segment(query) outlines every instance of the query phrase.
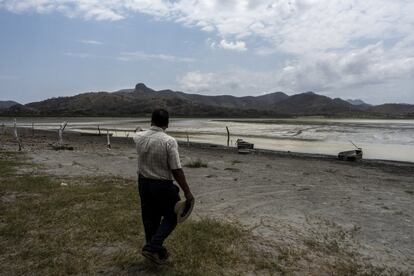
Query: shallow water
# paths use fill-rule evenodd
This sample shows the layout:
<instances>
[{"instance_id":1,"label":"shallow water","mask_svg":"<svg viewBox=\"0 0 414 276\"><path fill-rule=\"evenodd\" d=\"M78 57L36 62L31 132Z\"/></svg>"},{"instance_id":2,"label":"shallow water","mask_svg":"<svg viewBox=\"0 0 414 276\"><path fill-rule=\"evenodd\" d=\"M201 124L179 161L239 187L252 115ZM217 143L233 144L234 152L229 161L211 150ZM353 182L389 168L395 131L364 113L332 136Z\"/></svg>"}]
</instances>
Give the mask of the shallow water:
<instances>
[{"instance_id":1,"label":"shallow water","mask_svg":"<svg viewBox=\"0 0 414 276\"><path fill-rule=\"evenodd\" d=\"M228 126L231 134L231 142L232 146L239 137L253 143L258 148L297 152L336 155L340 151L354 149L351 141L364 150L364 158L406 161L414 162L414 120L379 120L357 119L296 118L298 119L238 119L232 120L210 119L172 119L168 132L179 140L185 141L188 135L191 142L205 142L225 145L227 141L226 125ZM68 121L67 130L97 133L99 128L104 133L107 129L115 136L132 136L134 131L138 127L145 129L149 127L149 118L18 118L18 126L31 127L33 121L35 129L58 129L61 122ZM0 124L11 125L12 119L2 118Z\"/></svg>"}]
</instances>

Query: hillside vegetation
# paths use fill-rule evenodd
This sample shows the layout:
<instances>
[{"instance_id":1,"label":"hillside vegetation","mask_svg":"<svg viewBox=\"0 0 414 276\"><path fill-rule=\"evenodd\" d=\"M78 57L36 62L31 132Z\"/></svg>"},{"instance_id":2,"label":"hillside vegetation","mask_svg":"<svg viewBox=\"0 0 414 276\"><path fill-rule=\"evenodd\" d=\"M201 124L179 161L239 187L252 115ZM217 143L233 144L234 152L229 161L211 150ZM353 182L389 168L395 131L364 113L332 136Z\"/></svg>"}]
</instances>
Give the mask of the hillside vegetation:
<instances>
[{"instance_id":1,"label":"hillside vegetation","mask_svg":"<svg viewBox=\"0 0 414 276\"><path fill-rule=\"evenodd\" d=\"M338 98L334 99L311 92L303 93L289 96L282 92L278 92L257 96L234 97L229 95L215 96L210 96L195 94L187 94L179 91L165 90L157 91L147 87L144 83L139 83L132 89L126 89L114 92L89 92L70 97L61 97L48 99L43 101L30 103L25 105L16 104L0 109L0 115L27 116L128 116L147 115L155 108L164 108L170 111L175 116L212 117L279 117L302 116L324 116L402 118L414 118L414 105L402 104L387 104L376 106L365 104L355 104Z\"/></svg>"}]
</instances>

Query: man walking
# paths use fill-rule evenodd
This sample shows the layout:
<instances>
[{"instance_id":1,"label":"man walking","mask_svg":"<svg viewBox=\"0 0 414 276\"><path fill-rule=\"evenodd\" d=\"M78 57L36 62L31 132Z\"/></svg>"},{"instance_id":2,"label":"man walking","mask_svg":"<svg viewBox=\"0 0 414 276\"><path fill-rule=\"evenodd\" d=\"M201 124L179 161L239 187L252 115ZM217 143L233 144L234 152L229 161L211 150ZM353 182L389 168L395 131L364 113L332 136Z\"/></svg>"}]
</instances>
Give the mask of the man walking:
<instances>
[{"instance_id":1,"label":"man walking","mask_svg":"<svg viewBox=\"0 0 414 276\"><path fill-rule=\"evenodd\" d=\"M191 193L181 166L178 150L178 144L174 138L165 133L169 123L169 115L167 111L162 109L157 109L152 114L151 128L146 131L139 132L134 136L138 157L138 185L141 202L142 217L145 233L146 243L142 250L143 256L158 264L162 264L166 262L169 256L167 249L163 245L165 239L170 235L177 225L177 216L174 210L175 204L180 200L179 193L179 188L173 184L173 178L175 179L183 191L187 201L191 203L194 199Z\"/></svg>"}]
</instances>

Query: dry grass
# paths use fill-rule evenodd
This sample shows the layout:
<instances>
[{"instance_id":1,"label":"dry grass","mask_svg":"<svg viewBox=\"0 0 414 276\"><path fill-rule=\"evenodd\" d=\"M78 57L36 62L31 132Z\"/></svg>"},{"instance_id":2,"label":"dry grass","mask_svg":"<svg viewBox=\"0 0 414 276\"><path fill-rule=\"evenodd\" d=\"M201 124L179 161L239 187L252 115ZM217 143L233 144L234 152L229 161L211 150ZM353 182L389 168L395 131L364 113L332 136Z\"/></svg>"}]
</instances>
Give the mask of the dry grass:
<instances>
[{"instance_id":1,"label":"dry grass","mask_svg":"<svg viewBox=\"0 0 414 276\"><path fill-rule=\"evenodd\" d=\"M0 275L46 275L89 274L120 275L244 275L248 274L265 275L320 274L333 275L409 275L395 269L374 267L360 261L360 257L347 248L344 233L331 225L319 225L313 235L299 243L285 244L275 244L254 235L248 230L236 224L212 219L189 220L177 228L167 241L166 245L170 250L172 258L171 264L161 267L154 266L139 255L144 238L140 214L140 205L135 181L112 177L95 177L57 178L38 173L36 168L25 160L24 155L0 151L0 268Z\"/></svg>"},{"instance_id":2,"label":"dry grass","mask_svg":"<svg viewBox=\"0 0 414 276\"><path fill-rule=\"evenodd\" d=\"M167 242L166 246L170 249L172 256L172 263L163 267L155 267L140 256L140 250L144 236L141 222L138 196L135 181L105 177L56 179L48 176L34 173L19 174L16 169L27 165L22 157L0 152L0 207L2 211L0 215L0 263L2 275L17 275L26 274L47 275L92 274L100 273L114 275L141 274L172 275L233 275L256 269L251 263L260 263L247 255L249 234L239 226L211 219L191 220L179 226Z\"/></svg>"}]
</instances>

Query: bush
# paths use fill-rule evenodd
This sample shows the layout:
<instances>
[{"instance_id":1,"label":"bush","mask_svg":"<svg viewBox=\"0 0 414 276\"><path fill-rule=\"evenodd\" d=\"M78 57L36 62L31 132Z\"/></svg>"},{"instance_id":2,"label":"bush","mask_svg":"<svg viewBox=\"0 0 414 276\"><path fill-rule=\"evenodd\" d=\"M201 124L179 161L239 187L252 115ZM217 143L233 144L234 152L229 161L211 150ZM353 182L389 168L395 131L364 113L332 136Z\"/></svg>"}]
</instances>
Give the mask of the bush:
<instances>
[{"instance_id":1,"label":"bush","mask_svg":"<svg viewBox=\"0 0 414 276\"><path fill-rule=\"evenodd\" d=\"M207 163L204 162L200 159L196 159L198 160L193 160L185 164L185 167L194 168L203 168L201 167L205 168L208 167Z\"/></svg>"}]
</instances>

